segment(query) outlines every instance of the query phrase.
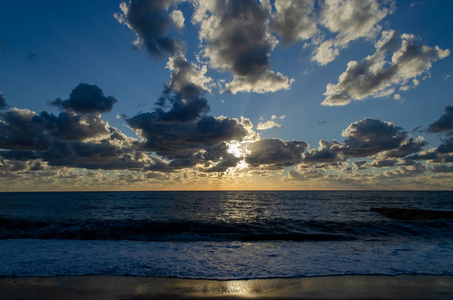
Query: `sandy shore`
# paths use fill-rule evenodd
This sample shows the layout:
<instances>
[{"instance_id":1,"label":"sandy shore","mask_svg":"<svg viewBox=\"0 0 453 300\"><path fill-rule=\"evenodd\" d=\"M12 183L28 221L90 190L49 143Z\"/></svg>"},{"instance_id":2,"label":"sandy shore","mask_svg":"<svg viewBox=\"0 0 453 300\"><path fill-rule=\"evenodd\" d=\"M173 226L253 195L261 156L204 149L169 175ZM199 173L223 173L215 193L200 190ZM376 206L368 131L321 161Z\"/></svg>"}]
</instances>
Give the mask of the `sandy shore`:
<instances>
[{"instance_id":1,"label":"sandy shore","mask_svg":"<svg viewBox=\"0 0 453 300\"><path fill-rule=\"evenodd\" d=\"M227 281L145 277L111 276L94 276L26 277L0 277L0 291L2 299L140 299L235 299L261 298L266 299L412 299L453 299L453 276L408 275L390 276L363 276L359 275L345 276L307 277L303 278L281 279L233 280Z\"/></svg>"}]
</instances>

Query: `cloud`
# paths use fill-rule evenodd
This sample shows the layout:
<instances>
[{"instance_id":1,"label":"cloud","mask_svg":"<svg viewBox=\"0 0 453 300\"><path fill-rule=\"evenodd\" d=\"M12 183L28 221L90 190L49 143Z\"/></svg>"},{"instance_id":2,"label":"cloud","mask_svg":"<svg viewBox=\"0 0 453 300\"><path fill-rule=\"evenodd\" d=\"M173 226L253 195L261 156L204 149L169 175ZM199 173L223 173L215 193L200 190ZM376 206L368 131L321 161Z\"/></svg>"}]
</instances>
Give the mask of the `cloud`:
<instances>
[{"instance_id":1,"label":"cloud","mask_svg":"<svg viewBox=\"0 0 453 300\"><path fill-rule=\"evenodd\" d=\"M274 167L283 169L284 168L301 162L301 154L308 148L308 144L302 141L285 141L278 139L264 139L246 145L249 152L246 156L245 160L247 164L251 165L253 167L257 167L261 165L271 165Z\"/></svg>"},{"instance_id":2,"label":"cloud","mask_svg":"<svg viewBox=\"0 0 453 300\"><path fill-rule=\"evenodd\" d=\"M386 179L394 179L401 178L414 177L422 174L427 170L427 166L417 163L415 163L415 164L407 166L400 166L396 169L384 172L381 174L377 175L377 178Z\"/></svg>"},{"instance_id":3,"label":"cloud","mask_svg":"<svg viewBox=\"0 0 453 300\"><path fill-rule=\"evenodd\" d=\"M344 157L338 149L342 145L337 141L335 140L331 142L323 140L320 140L318 149L314 149L310 150L303 154L303 160L302 160L304 164L330 163L341 161L344 161Z\"/></svg>"},{"instance_id":4,"label":"cloud","mask_svg":"<svg viewBox=\"0 0 453 300\"><path fill-rule=\"evenodd\" d=\"M62 109L73 112L82 114L95 113L99 113L110 112L117 101L118 100L111 96L105 97L103 92L100 88L95 85L91 85L84 83L80 83L77 87L73 89L70 95L68 100L62 100L59 98L49 104L56 106Z\"/></svg>"},{"instance_id":5,"label":"cloud","mask_svg":"<svg viewBox=\"0 0 453 300\"><path fill-rule=\"evenodd\" d=\"M375 44L376 52L372 55L367 57L360 62L354 61L350 61L347 66L347 70L340 76L337 84L328 84L324 95L327 96L321 104L326 106L345 105L349 103L353 100L360 100L369 97L381 97L391 95L395 90L394 86L403 86L408 84L412 79L412 86L417 86L419 81L415 78L429 71L433 63L448 56L450 51L441 49L437 46L433 48L420 44L414 35L404 34L400 36L401 42L398 41L396 32L391 30L382 32L382 38ZM390 50L395 48L395 46L400 47L392 53L391 61L385 61L386 53Z\"/></svg>"},{"instance_id":6,"label":"cloud","mask_svg":"<svg viewBox=\"0 0 453 300\"><path fill-rule=\"evenodd\" d=\"M242 159L243 158L237 156L229 150L229 144L222 142L212 147L206 148L205 151L199 152L196 157L199 162L211 162L211 164L208 168L203 171L206 172L224 172L231 168L235 168Z\"/></svg>"},{"instance_id":7,"label":"cloud","mask_svg":"<svg viewBox=\"0 0 453 300\"><path fill-rule=\"evenodd\" d=\"M384 151L381 155L383 156L381 157L392 158L402 158L414 153L416 153L422 151L424 146L428 144L424 139L423 137L418 137L417 139L409 138L407 135L406 138L402 141L397 149L390 150Z\"/></svg>"},{"instance_id":8,"label":"cloud","mask_svg":"<svg viewBox=\"0 0 453 300\"><path fill-rule=\"evenodd\" d=\"M437 151L439 153L452 153L453 151L453 138L448 138L450 139L444 140L442 144L438 146Z\"/></svg>"},{"instance_id":9,"label":"cloud","mask_svg":"<svg viewBox=\"0 0 453 300\"><path fill-rule=\"evenodd\" d=\"M290 179L297 180L310 180L322 178L326 176L326 174L324 171L320 170L306 169L307 170L301 169L297 170L299 171L290 170L288 173Z\"/></svg>"},{"instance_id":10,"label":"cloud","mask_svg":"<svg viewBox=\"0 0 453 300\"><path fill-rule=\"evenodd\" d=\"M276 0L274 4L276 11L272 18L271 28L279 34L282 38L283 44L288 45L300 40L306 40L311 38L317 33L317 24L314 12L314 0Z\"/></svg>"},{"instance_id":11,"label":"cloud","mask_svg":"<svg viewBox=\"0 0 453 300\"><path fill-rule=\"evenodd\" d=\"M216 117L206 115L209 111L209 105L203 94L208 91L211 78L205 76L206 69L187 62L186 58L182 56L170 57L166 67L172 71L170 83L165 85L163 95L157 102L158 107L151 112L142 113L126 119L128 126L135 131L142 141L138 146L149 151L153 151L173 161L167 166L173 168L191 167L195 165L192 156L201 149L214 146L222 142L235 140L240 141L253 134L251 121L247 119L240 120L222 116ZM168 102L171 107L165 107Z\"/></svg>"},{"instance_id":12,"label":"cloud","mask_svg":"<svg viewBox=\"0 0 453 300\"><path fill-rule=\"evenodd\" d=\"M226 91L232 94L235 94L239 92L253 92L262 94L269 92L275 92L281 90L285 90L289 89L292 84L296 80L292 79L289 79L280 72L275 73L271 70L267 70L257 75L241 76L235 75L232 81L226 84Z\"/></svg>"},{"instance_id":13,"label":"cloud","mask_svg":"<svg viewBox=\"0 0 453 300\"><path fill-rule=\"evenodd\" d=\"M189 63L184 56L177 56L175 57L170 57L166 67L171 71L172 71L170 84L168 85L168 89L175 93L188 97L189 96L197 96L202 95L204 91L211 92L210 86L212 82L212 78L204 76L207 71L206 66L200 67L194 64Z\"/></svg>"},{"instance_id":14,"label":"cloud","mask_svg":"<svg viewBox=\"0 0 453 300\"><path fill-rule=\"evenodd\" d=\"M66 143L56 142L51 150L42 155L49 165L54 166L59 166L72 167L96 170L137 170L145 168L147 156L140 152L135 151L129 148L123 148L113 144L107 139L97 143L90 142L86 143L80 142L76 142Z\"/></svg>"},{"instance_id":15,"label":"cloud","mask_svg":"<svg viewBox=\"0 0 453 300\"><path fill-rule=\"evenodd\" d=\"M374 160L370 163L366 163L366 164L362 166L365 168L380 168L389 167L393 167L397 165L397 160L393 159L376 159L378 160Z\"/></svg>"},{"instance_id":16,"label":"cloud","mask_svg":"<svg viewBox=\"0 0 453 300\"><path fill-rule=\"evenodd\" d=\"M150 113L143 113L130 118L126 119L127 123L143 140L142 147L152 151L157 151L160 155L167 156L174 155L179 152L188 150L193 151L225 141L237 140L240 141L244 138L249 135L248 129L237 119L220 116L221 117L205 116L189 121L181 123L171 122L162 122L160 116L155 112Z\"/></svg>"},{"instance_id":17,"label":"cloud","mask_svg":"<svg viewBox=\"0 0 453 300\"><path fill-rule=\"evenodd\" d=\"M437 165L433 166L429 169L431 172L438 173L452 173L453 171L453 165Z\"/></svg>"},{"instance_id":18,"label":"cloud","mask_svg":"<svg viewBox=\"0 0 453 300\"><path fill-rule=\"evenodd\" d=\"M6 100L4 95L0 90L0 110L8 109L9 107L9 105L7 105Z\"/></svg>"},{"instance_id":19,"label":"cloud","mask_svg":"<svg viewBox=\"0 0 453 300\"><path fill-rule=\"evenodd\" d=\"M165 85L163 95L157 102L158 106L152 114L154 114L154 118L157 122L170 123L174 122L178 123L191 121L204 115L209 111L209 107L207 99L202 96L206 91L210 91L209 86L211 78L205 76L206 68L198 68L196 65L188 63L185 57L180 56L178 57L170 57L166 67L172 71L170 83ZM165 111L167 101L171 105L169 110Z\"/></svg>"},{"instance_id":20,"label":"cloud","mask_svg":"<svg viewBox=\"0 0 453 300\"><path fill-rule=\"evenodd\" d=\"M33 121L35 117L38 117L36 113L26 109L11 108L10 110L4 112L0 112L0 148L11 150L47 150L51 146L52 138L50 134L45 132L41 124Z\"/></svg>"},{"instance_id":21,"label":"cloud","mask_svg":"<svg viewBox=\"0 0 453 300\"><path fill-rule=\"evenodd\" d=\"M45 111L44 111L38 116L34 116L32 122L35 124L42 126L43 132L48 132L58 139L72 141L80 141L105 138L110 135L109 127L108 123L100 118L100 115L80 115L69 112L63 112L56 116Z\"/></svg>"},{"instance_id":22,"label":"cloud","mask_svg":"<svg viewBox=\"0 0 453 300\"><path fill-rule=\"evenodd\" d=\"M275 120L279 119L283 119L286 117L283 115L279 117L272 115L271 118L272 119L265 122L259 122L256 129L259 130L265 130L275 128L280 128L283 126L275 121Z\"/></svg>"},{"instance_id":23,"label":"cloud","mask_svg":"<svg viewBox=\"0 0 453 300\"><path fill-rule=\"evenodd\" d=\"M366 157L388 150L399 149L408 138L408 134L399 127L396 126L392 123L370 118L367 118L353 123L341 133L346 139L340 149L342 153L355 157Z\"/></svg>"},{"instance_id":24,"label":"cloud","mask_svg":"<svg viewBox=\"0 0 453 300\"><path fill-rule=\"evenodd\" d=\"M416 139L410 138L409 134L400 127L395 126L393 123L370 118L367 118L350 124L342 133L346 140L342 143L335 140L331 142L323 140L320 140L318 149L311 149L302 155L302 164L309 165L325 166L325 164L338 164L351 158L358 157L369 158L373 159L373 163L368 163L365 161L354 161L352 162L356 169L363 169L371 167L383 167L390 163L394 164L395 158L403 158L414 153L420 152L427 143L422 137Z\"/></svg>"},{"instance_id":25,"label":"cloud","mask_svg":"<svg viewBox=\"0 0 453 300\"><path fill-rule=\"evenodd\" d=\"M449 133L453 131L453 106L448 106L444 109L445 113L438 120L429 125L429 126L427 130L429 132L436 133L445 132Z\"/></svg>"},{"instance_id":26,"label":"cloud","mask_svg":"<svg viewBox=\"0 0 453 300\"><path fill-rule=\"evenodd\" d=\"M124 0L120 5L121 13L117 13L113 16L122 24L126 25L137 34L137 40L132 43L136 49L140 49L143 44L151 56L156 57L160 57L164 55L182 55L185 51L183 42L169 35L172 27L178 29L182 28L184 22L184 18L181 11L175 10L169 13L169 10L172 5L176 5L180 1L176 0L132 0L127 4Z\"/></svg>"},{"instance_id":27,"label":"cloud","mask_svg":"<svg viewBox=\"0 0 453 300\"><path fill-rule=\"evenodd\" d=\"M29 61L33 62L37 60L38 59L38 55L36 53L30 52L30 54L25 58Z\"/></svg>"},{"instance_id":28,"label":"cloud","mask_svg":"<svg viewBox=\"0 0 453 300\"><path fill-rule=\"evenodd\" d=\"M207 58L211 67L224 71L233 72L234 76L233 81L226 84L226 90L231 93L244 92L255 92L259 93L272 92L282 89L288 89L292 81L280 73L274 73L270 68L270 53L278 43L277 39L271 35L269 26L270 6L267 1L262 1L261 5L253 0L238 0L224 1L217 0L213 1L196 1L196 9L192 21L196 24L200 24L199 38L203 43L202 57Z\"/></svg>"},{"instance_id":29,"label":"cloud","mask_svg":"<svg viewBox=\"0 0 453 300\"><path fill-rule=\"evenodd\" d=\"M322 5L320 13L320 23L331 32L336 34L335 38L322 42L318 48L313 53L312 59L321 65L325 65L335 59L339 54L340 49L347 47L348 43L360 38L374 38L381 30L380 21L393 11L393 1L389 1L389 5L381 5L377 0L326 0Z\"/></svg>"},{"instance_id":30,"label":"cloud","mask_svg":"<svg viewBox=\"0 0 453 300\"><path fill-rule=\"evenodd\" d=\"M39 114L29 110L12 108L10 110L0 113L0 148L5 150L0 151L0 156L19 166L16 161L34 161L38 160L51 166L84 168L89 169L128 169L143 168L149 159L146 154L139 152L134 148L137 140L126 136L117 129L108 125L106 121L102 120L99 114L77 114L71 111L62 112L57 116L44 111ZM87 111L82 101L70 101L81 97L72 97L66 102L68 110L81 110L80 107L84 107L83 111ZM28 168L29 171L38 171L42 170L36 163ZM93 112L97 110L91 107L88 111ZM96 86L86 86L93 87L100 91ZM16 167L9 170L18 170Z\"/></svg>"}]
</instances>

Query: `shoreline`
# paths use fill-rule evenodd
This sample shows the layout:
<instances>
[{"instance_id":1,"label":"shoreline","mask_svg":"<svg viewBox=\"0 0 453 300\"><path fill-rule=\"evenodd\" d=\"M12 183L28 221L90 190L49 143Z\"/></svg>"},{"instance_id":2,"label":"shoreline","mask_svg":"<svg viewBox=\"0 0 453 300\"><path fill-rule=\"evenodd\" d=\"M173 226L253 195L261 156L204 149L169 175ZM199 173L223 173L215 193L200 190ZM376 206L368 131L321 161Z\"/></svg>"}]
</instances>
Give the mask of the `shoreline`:
<instances>
[{"instance_id":1,"label":"shoreline","mask_svg":"<svg viewBox=\"0 0 453 300\"><path fill-rule=\"evenodd\" d=\"M351 275L287 278L263 279L232 280L191 279L156 277L114 276L102 275L83 275L81 276L21 277L0 277L0 289L3 299L7 300L12 299L120 299L124 300L155 299L248 299L252 298L261 299L453 299L453 275Z\"/></svg>"}]
</instances>

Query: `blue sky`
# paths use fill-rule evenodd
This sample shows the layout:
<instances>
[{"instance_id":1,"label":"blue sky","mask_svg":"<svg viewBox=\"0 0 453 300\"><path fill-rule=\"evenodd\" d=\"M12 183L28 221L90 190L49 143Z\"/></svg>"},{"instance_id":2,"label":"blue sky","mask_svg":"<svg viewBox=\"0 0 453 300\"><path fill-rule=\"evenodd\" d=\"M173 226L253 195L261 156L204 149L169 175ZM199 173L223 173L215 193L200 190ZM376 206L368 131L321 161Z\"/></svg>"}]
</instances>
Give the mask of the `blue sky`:
<instances>
[{"instance_id":1,"label":"blue sky","mask_svg":"<svg viewBox=\"0 0 453 300\"><path fill-rule=\"evenodd\" d=\"M451 13L453 1L354 1L350 0L250 1L178 1L174 0L108 1L83 1L2 1L0 13L0 104L5 103L0 111L0 170L3 190L175 189L450 189L453 169L453 115L452 102L453 62L450 52L453 46Z\"/></svg>"}]
</instances>

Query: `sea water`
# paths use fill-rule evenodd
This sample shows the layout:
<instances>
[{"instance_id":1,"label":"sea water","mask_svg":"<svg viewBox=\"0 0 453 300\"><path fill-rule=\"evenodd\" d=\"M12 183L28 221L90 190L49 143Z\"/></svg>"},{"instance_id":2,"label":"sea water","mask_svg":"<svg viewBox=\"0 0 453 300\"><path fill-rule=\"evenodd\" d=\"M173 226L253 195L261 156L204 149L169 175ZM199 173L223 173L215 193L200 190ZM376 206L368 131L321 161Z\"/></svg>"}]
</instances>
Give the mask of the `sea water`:
<instances>
[{"instance_id":1,"label":"sea water","mask_svg":"<svg viewBox=\"0 0 453 300\"><path fill-rule=\"evenodd\" d=\"M263 192L88 192L66 193L0 193L0 276L42 276L91 274L221 279L270 278L353 274L453 274L453 219L422 220L400 220L369 210L373 207L404 208L435 210L453 210L453 192L307 191Z\"/></svg>"}]
</instances>

